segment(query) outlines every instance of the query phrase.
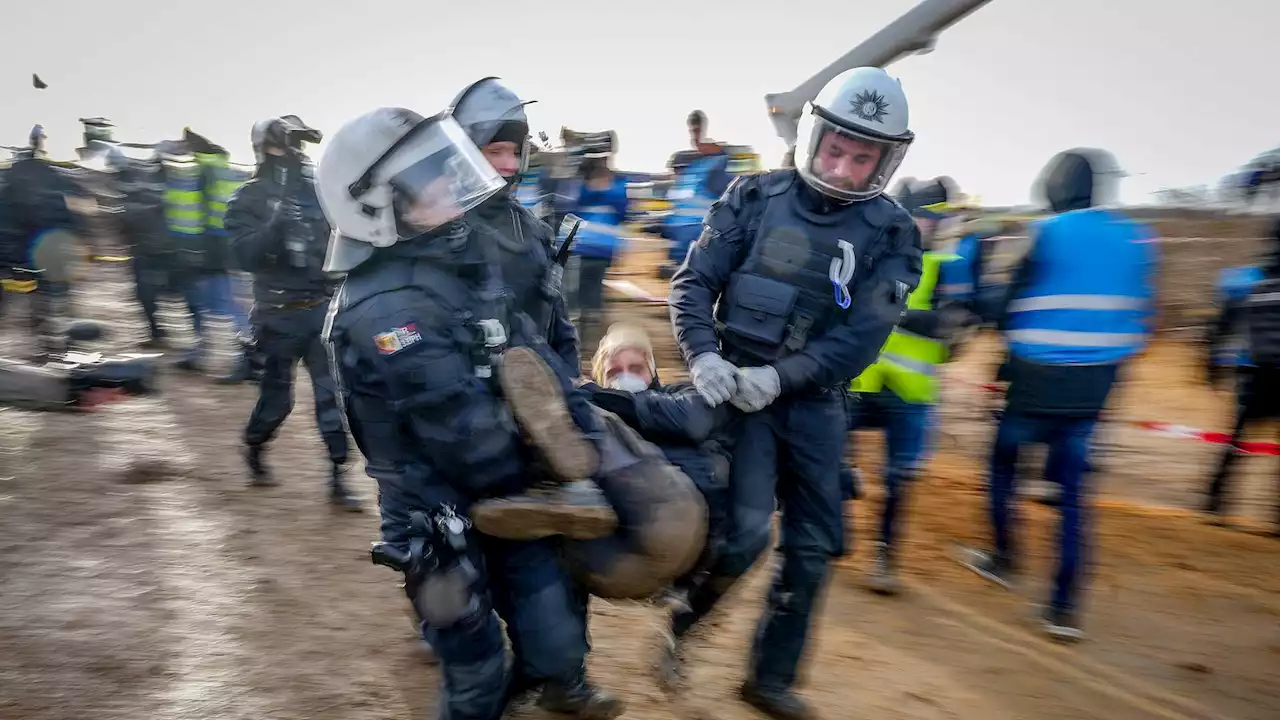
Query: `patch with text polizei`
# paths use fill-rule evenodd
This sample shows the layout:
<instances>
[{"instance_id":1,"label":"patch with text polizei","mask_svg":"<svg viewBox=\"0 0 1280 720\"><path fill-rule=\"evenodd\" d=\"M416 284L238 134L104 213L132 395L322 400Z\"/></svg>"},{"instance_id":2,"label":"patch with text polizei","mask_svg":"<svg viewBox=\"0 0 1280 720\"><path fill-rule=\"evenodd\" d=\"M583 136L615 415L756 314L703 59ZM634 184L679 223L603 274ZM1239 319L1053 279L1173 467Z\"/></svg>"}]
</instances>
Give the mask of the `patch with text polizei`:
<instances>
[{"instance_id":1,"label":"patch with text polizei","mask_svg":"<svg viewBox=\"0 0 1280 720\"><path fill-rule=\"evenodd\" d=\"M393 355L418 342L423 338L417 330L415 323L410 323L403 326L395 328L385 332L374 335L373 339L379 353L383 355Z\"/></svg>"}]
</instances>

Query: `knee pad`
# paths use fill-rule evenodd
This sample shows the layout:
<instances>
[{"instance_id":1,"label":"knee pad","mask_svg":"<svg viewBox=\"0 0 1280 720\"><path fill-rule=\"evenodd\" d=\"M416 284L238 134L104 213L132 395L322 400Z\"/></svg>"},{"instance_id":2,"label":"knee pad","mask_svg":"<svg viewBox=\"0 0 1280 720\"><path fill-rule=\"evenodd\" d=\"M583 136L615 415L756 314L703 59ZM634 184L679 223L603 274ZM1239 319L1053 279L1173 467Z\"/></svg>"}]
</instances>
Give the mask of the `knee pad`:
<instances>
[{"instance_id":1,"label":"knee pad","mask_svg":"<svg viewBox=\"0 0 1280 720\"><path fill-rule=\"evenodd\" d=\"M419 616L428 627L437 628L449 627L479 613L482 606L480 595L474 589L474 577L462 567L455 567L448 570L431 572L417 582L416 588L406 582L406 590L414 589L409 595Z\"/></svg>"}]
</instances>

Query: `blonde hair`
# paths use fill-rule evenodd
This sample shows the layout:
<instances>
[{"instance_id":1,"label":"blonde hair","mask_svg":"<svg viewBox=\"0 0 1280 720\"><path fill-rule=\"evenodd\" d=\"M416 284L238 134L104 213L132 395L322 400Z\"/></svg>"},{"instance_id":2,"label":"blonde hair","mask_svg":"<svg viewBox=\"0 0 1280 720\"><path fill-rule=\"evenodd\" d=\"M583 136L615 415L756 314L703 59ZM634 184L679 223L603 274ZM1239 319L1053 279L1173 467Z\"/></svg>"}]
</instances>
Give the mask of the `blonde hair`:
<instances>
[{"instance_id":1,"label":"blonde hair","mask_svg":"<svg viewBox=\"0 0 1280 720\"><path fill-rule=\"evenodd\" d=\"M651 373L656 377L656 364L651 340L647 333L639 326L623 323L616 323L610 326L606 334L601 340L592 361L592 378L597 384L604 385L608 383L606 375L609 363L616 353L625 349L637 350L643 353L648 362Z\"/></svg>"}]
</instances>

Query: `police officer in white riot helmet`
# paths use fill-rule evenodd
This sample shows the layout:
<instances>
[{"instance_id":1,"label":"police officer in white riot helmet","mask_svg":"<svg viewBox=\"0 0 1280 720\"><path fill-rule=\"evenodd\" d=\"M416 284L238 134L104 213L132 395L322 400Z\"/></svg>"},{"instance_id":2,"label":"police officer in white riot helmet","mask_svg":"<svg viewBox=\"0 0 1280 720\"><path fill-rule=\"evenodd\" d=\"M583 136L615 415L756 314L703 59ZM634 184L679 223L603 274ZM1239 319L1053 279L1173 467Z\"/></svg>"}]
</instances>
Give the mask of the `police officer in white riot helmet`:
<instances>
[{"instance_id":1,"label":"police officer in white riot helmet","mask_svg":"<svg viewBox=\"0 0 1280 720\"><path fill-rule=\"evenodd\" d=\"M776 576L754 644L742 698L773 718L808 718L811 710L793 691L809 627L825 583L829 559L841 554L845 542L839 473L845 441L842 388L875 360L921 275L920 235L907 211L882 194L915 138L909 129L907 102L899 81L877 68L856 68L834 78L804 110L795 151L795 167L737 179L706 216L704 230L672 281L671 313L676 335L696 387L712 405L730 401L741 413L733 434L731 533L705 584L689 596L688 608L673 612L670 643L659 662L665 678L679 677L680 640L768 547L775 496L783 507L783 564Z\"/></svg>"},{"instance_id":2,"label":"police officer in white riot helmet","mask_svg":"<svg viewBox=\"0 0 1280 720\"><path fill-rule=\"evenodd\" d=\"M524 320L507 309L483 251L478 253L463 215L506 185L448 113L426 119L411 111L385 107L350 121L331 137L318 166L319 199L334 230L325 264L328 271L348 273L329 310L325 337L349 427L365 459L366 472L378 481L382 542L375 546L374 561L404 572L406 592L422 622L422 635L439 657L443 678L440 717L499 720L508 701L509 681L502 630L486 587L490 583L467 512L478 499L525 490L531 477L516 420L522 417L517 398L538 408L542 431L560 431L560 455L547 459L553 470L578 478L591 477L599 463L595 451L569 417L563 386L553 377L530 377L514 392L506 378L514 367L531 367L541 354L558 362L544 344L531 351ZM616 529L617 517L611 516L584 537L600 537ZM559 638L556 617L528 631ZM547 567L533 568L569 584L554 556ZM568 519L576 510L547 503L549 515ZM589 530L600 509L586 508L589 516L574 527ZM622 708L615 698L602 715L613 718Z\"/></svg>"}]
</instances>

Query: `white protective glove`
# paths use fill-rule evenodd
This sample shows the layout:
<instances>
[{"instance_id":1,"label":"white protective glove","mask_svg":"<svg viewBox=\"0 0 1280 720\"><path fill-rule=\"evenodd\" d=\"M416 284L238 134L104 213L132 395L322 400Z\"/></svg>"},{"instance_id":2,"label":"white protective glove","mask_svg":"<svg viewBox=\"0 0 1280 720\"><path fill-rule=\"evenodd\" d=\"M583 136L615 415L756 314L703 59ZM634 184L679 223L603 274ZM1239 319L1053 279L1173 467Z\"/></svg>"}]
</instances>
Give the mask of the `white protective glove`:
<instances>
[{"instance_id":1,"label":"white protective glove","mask_svg":"<svg viewBox=\"0 0 1280 720\"><path fill-rule=\"evenodd\" d=\"M738 388L738 368L713 352L707 352L695 357L690 367L691 375L695 388L704 399L713 407L730 400Z\"/></svg>"},{"instance_id":2,"label":"white protective glove","mask_svg":"<svg viewBox=\"0 0 1280 720\"><path fill-rule=\"evenodd\" d=\"M780 379L776 370L771 366L739 368L737 391L731 400L734 406L745 412L756 412L770 405L781 393Z\"/></svg>"}]
</instances>

